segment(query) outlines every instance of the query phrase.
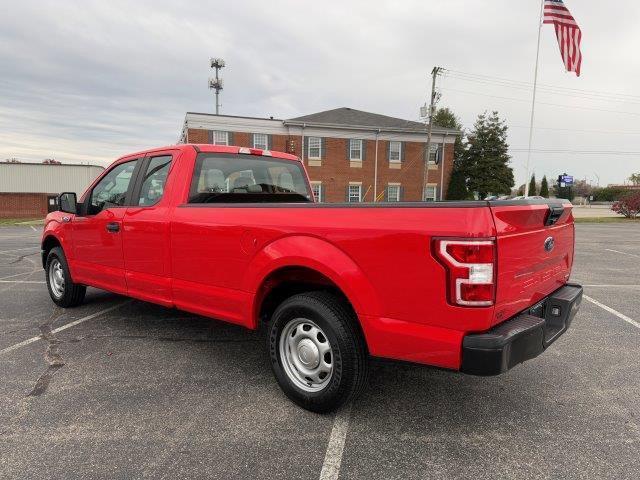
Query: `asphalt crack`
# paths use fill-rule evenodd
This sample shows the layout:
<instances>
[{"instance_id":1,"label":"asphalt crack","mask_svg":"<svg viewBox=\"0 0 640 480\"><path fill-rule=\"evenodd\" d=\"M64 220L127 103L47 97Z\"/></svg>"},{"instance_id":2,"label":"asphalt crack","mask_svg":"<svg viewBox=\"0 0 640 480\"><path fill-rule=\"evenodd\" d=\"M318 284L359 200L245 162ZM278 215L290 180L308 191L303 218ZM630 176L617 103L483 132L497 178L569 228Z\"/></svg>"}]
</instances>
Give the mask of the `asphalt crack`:
<instances>
[{"instance_id":1,"label":"asphalt crack","mask_svg":"<svg viewBox=\"0 0 640 480\"><path fill-rule=\"evenodd\" d=\"M56 307L47 321L39 327L42 340L46 343L46 348L43 356L48 365L44 373L40 375L27 397L40 396L46 392L56 372L65 365L65 363L59 350L59 346L62 342L52 333L52 325L64 312L61 308Z\"/></svg>"}]
</instances>

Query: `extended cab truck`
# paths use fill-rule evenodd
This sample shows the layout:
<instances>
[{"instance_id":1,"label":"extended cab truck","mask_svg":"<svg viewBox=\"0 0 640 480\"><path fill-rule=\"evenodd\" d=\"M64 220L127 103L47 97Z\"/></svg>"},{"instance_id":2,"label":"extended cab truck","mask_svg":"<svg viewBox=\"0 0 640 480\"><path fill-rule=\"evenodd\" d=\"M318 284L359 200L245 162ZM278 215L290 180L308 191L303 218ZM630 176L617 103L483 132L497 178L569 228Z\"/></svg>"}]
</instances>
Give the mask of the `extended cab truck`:
<instances>
[{"instance_id":1,"label":"extended cab truck","mask_svg":"<svg viewBox=\"0 0 640 480\"><path fill-rule=\"evenodd\" d=\"M42 240L42 255L50 297L60 306L71 307L82 303L87 285L238 324L253 329L265 325L272 368L280 386L293 401L312 411L330 411L356 394L366 382L369 356L421 363L478 375L496 375L542 352L567 329L581 302L582 287L568 283L573 261L574 228L570 202L559 200L424 203L316 204L301 160L288 154L243 148L206 145L180 145L133 154L115 161L77 201L74 193L59 196L60 211L48 214Z\"/></svg>"}]
</instances>

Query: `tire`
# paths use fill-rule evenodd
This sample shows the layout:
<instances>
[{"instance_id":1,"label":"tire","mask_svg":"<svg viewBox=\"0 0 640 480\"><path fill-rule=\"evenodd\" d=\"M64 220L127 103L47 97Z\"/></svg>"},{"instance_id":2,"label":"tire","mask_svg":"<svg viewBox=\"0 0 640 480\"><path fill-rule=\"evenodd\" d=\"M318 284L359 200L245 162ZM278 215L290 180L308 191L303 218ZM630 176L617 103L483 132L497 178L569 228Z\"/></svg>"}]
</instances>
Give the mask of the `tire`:
<instances>
[{"instance_id":1,"label":"tire","mask_svg":"<svg viewBox=\"0 0 640 480\"><path fill-rule=\"evenodd\" d=\"M283 392L294 402L306 410L322 413L332 411L354 398L362 391L368 378L369 362L366 346L354 315L341 299L329 293L319 291L294 295L278 306L273 315L268 330L268 346L273 372Z\"/></svg>"},{"instance_id":2,"label":"tire","mask_svg":"<svg viewBox=\"0 0 640 480\"><path fill-rule=\"evenodd\" d=\"M80 305L84 300L86 292L86 286L78 284L72 282L68 264L62 248L58 247L54 247L49 251L45 265L46 281L48 290L51 298L56 305L65 308L74 307Z\"/></svg>"}]
</instances>

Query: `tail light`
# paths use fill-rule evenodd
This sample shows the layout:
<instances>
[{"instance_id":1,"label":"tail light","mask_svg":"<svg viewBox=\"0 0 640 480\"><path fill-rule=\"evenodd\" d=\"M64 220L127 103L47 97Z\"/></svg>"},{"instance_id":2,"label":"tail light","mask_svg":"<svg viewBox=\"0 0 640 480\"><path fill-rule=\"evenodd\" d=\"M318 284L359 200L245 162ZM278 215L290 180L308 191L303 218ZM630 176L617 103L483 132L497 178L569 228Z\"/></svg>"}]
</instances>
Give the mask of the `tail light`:
<instances>
[{"instance_id":1,"label":"tail light","mask_svg":"<svg viewBox=\"0 0 640 480\"><path fill-rule=\"evenodd\" d=\"M494 304L495 296L495 278L496 248L494 240L433 239L433 252L435 257L445 268L447 272L447 284L448 300L450 304L471 307L490 306Z\"/></svg>"}]
</instances>

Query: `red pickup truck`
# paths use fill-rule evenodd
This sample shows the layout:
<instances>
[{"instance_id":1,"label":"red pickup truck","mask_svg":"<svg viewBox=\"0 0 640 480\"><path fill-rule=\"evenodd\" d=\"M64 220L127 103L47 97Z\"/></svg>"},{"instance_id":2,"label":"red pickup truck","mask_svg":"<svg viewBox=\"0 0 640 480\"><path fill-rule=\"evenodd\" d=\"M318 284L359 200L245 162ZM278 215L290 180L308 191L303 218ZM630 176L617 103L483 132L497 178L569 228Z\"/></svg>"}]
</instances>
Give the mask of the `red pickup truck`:
<instances>
[{"instance_id":1,"label":"red pickup truck","mask_svg":"<svg viewBox=\"0 0 640 480\"><path fill-rule=\"evenodd\" d=\"M328 204L315 202L304 167L299 158L287 154L239 147L185 144L141 152L119 159L92 184L78 202L73 192L59 195L59 210L47 216L42 242L42 259L51 298L58 306L71 307L83 302L87 285L252 328L266 327L269 353L274 375L289 399L312 411L330 411L357 394L365 384L371 356L436 366L477 375L496 375L541 353L568 328L582 299L582 287L568 283L573 261L574 227L570 202L559 200L484 201L425 203Z\"/></svg>"}]
</instances>

